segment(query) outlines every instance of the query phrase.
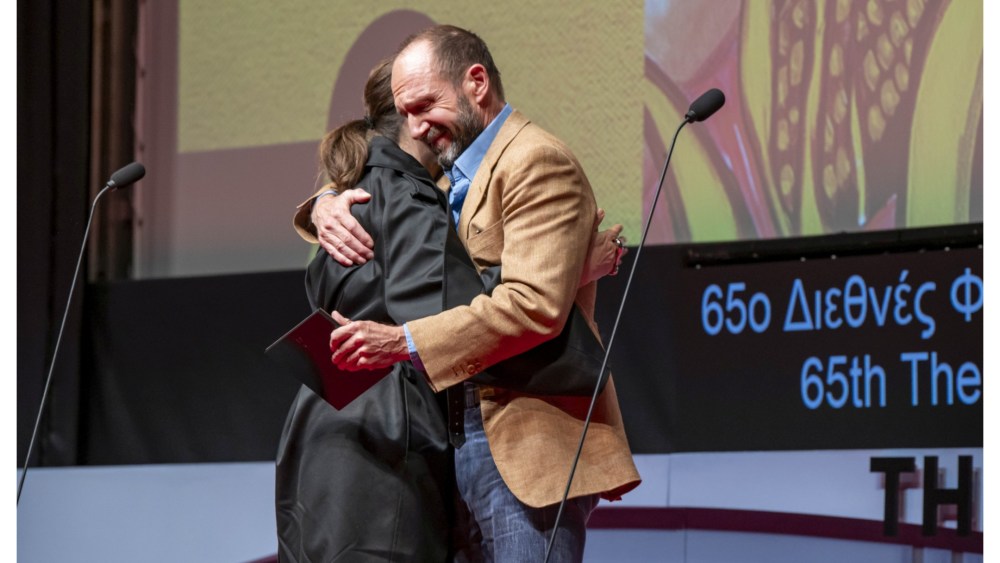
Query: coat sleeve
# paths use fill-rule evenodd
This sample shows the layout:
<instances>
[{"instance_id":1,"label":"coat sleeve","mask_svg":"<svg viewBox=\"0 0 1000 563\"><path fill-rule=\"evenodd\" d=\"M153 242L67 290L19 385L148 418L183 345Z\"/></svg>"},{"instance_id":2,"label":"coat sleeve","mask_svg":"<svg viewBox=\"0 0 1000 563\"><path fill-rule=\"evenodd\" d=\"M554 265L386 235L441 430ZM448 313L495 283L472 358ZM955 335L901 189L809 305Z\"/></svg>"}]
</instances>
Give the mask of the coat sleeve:
<instances>
[{"instance_id":1,"label":"coat sleeve","mask_svg":"<svg viewBox=\"0 0 1000 563\"><path fill-rule=\"evenodd\" d=\"M529 141L509 146L493 171L482 206L474 211L473 222L482 217L491 222L467 240L467 248L478 266L502 264L502 281L491 294L476 297L470 305L457 307L437 315L412 322L408 325L432 387L438 391L460 382L498 362L516 355L558 335L566 321L577 293L578 284L591 238L596 207L592 190L578 162L562 144ZM495 222L490 208L499 209Z\"/></svg>"}]
</instances>

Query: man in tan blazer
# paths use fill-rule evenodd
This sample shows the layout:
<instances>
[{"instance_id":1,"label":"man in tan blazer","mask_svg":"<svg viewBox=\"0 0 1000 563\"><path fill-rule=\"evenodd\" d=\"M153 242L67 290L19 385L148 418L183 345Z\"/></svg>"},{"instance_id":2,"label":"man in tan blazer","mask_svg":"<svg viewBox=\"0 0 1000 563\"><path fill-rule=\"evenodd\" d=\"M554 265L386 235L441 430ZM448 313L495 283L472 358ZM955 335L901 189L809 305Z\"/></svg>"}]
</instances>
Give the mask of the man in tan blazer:
<instances>
[{"instance_id":1,"label":"man in tan blazer","mask_svg":"<svg viewBox=\"0 0 1000 563\"><path fill-rule=\"evenodd\" d=\"M541 560L576 451L590 398L534 396L464 382L476 373L559 335L575 302L596 335L593 319L596 284L579 285L594 228L596 205L592 189L579 163L566 145L506 105L499 74L485 45L475 34L450 26L436 26L410 39L394 61L392 85L397 108L406 118L412 136L429 144L454 182L453 196L467 187L464 198L453 199L459 235L478 270L502 265L501 283L490 294L477 297L472 303L397 327L339 318L344 324L331 337L332 360L344 369L371 369L410 359L423 367L429 385L437 392L460 384L469 387L465 426L468 442L456 451L456 475L469 520L458 547L459 558L507 561ZM623 428L613 380L598 399L551 561L579 561L582 557L586 521L598 498L616 499L640 483ZM340 224L325 230L343 233L350 227Z\"/></svg>"}]
</instances>

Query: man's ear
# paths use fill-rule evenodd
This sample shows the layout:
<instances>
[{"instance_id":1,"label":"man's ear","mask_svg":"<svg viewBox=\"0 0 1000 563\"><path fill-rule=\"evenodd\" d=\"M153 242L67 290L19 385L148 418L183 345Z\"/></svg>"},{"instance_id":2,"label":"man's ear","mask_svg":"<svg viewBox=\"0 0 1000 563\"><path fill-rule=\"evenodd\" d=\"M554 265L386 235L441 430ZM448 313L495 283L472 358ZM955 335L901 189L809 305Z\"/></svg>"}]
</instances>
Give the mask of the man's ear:
<instances>
[{"instance_id":1,"label":"man's ear","mask_svg":"<svg viewBox=\"0 0 1000 563\"><path fill-rule=\"evenodd\" d=\"M490 80L487 71L483 65L478 63L471 65L467 70L463 82L463 89L467 95L477 103L480 107L488 105L490 92Z\"/></svg>"}]
</instances>

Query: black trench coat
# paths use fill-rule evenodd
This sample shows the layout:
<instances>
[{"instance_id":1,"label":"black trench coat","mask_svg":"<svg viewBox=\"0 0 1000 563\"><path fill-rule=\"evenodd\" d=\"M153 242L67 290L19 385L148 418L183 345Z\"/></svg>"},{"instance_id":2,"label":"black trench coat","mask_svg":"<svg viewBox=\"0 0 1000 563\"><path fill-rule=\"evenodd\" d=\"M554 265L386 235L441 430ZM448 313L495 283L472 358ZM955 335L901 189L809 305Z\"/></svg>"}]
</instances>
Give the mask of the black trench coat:
<instances>
[{"instance_id":1,"label":"black trench coat","mask_svg":"<svg viewBox=\"0 0 1000 563\"><path fill-rule=\"evenodd\" d=\"M448 561L454 473L452 452L449 448L443 397L436 396L410 362L401 362L386 377L339 412L303 386L289 411L279 446L276 476L276 512L281 562L324 561ZM375 241L374 259L361 266L343 267L320 250L306 271L306 289L312 307L338 311L350 319L377 321L397 325L442 311L443 251L448 233L447 201L424 167L386 138L373 138L365 173L359 184L373 196L369 202L354 206L351 211Z\"/></svg>"}]
</instances>

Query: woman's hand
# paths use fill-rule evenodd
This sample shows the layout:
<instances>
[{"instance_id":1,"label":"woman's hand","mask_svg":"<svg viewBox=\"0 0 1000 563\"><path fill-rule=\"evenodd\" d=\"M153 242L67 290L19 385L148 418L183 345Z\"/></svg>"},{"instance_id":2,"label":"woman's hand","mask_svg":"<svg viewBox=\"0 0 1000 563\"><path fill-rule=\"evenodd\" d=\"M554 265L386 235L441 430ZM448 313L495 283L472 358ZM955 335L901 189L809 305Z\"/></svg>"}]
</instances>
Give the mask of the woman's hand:
<instances>
[{"instance_id":1,"label":"woman's hand","mask_svg":"<svg viewBox=\"0 0 1000 563\"><path fill-rule=\"evenodd\" d=\"M626 239L620 235L624 227L620 224L616 224L607 230L595 232L592 238L589 253L582 272L580 283L581 287L608 275L617 275L621 262L622 257L628 252L625 247ZM598 208L595 229L599 227L605 216L605 210Z\"/></svg>"}]
</instances>

